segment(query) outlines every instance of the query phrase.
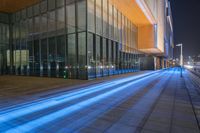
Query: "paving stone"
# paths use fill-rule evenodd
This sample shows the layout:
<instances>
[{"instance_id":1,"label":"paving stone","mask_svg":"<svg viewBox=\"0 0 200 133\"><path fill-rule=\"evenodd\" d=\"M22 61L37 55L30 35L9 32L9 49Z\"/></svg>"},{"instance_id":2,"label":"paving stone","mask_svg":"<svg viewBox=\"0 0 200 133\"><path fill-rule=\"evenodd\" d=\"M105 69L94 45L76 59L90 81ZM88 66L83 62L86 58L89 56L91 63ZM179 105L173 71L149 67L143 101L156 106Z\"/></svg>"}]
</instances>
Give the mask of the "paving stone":
<instances>
[{"instance_id":1,"label":"paving stone","mask_svg":"<svg viewBox=\"0 0 200 133\"><path fill-rule=\"evenodd\" d=\"M155 121L148 120L145 124L143 128L143 129L152 130L159 132L165 133L169 133L170 129L170 124L165 124Z\"/></svg>"},{"instance_id":2,"label":"paving stone","mask_svg":"<svg viewBox=\"0 0 200 133\"><path fill-rule=\"evenodd\" d=\"M136 127L126 125L118 123L119 124L116 124L111 127L107 130L106 129L105 133L134 133L135 130L136 132Z\"/></svg>"},{"instance_id":3,"label":"paving stone","mask_svg":"<svg viewBox=\"0 0 200 133\"><path fill-rule=\"evenodd\" d=\"M171 133L199 133L199 130L197 129L189 128L178 126L172 126L172 130Z\"/></svg>"}]
</instances>

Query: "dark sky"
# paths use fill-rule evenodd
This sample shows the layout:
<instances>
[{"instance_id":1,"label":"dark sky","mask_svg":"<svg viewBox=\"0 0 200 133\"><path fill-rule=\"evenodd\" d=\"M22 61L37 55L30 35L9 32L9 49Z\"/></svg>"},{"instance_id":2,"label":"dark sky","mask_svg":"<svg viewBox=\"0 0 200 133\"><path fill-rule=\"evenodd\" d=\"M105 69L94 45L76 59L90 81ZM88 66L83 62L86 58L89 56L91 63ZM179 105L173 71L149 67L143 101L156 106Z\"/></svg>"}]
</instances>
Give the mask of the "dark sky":
<instances>
[{"instance_id":1,"label":"dark sky","mask_svg":"<svg viewBox=\"0 0 200 133\"><path fill-rule=\"evenodd\" d=\"M184 47L184 57L187 56L191 56L200 54L200 0L170 0L171 2L173 17L174 30L174 34L175 44L182 43L183 43ZM179 53L180 48L175 48L175 57L179 56L180 52Z\"/></svg>"}]
</instances>

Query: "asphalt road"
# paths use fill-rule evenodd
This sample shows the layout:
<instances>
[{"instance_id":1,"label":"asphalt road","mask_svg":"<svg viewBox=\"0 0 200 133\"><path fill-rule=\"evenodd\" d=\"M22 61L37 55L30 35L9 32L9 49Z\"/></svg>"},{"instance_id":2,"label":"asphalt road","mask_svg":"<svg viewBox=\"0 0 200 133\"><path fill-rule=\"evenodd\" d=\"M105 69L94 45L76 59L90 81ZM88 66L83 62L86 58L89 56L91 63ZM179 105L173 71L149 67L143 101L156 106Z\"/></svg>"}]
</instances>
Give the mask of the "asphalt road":
<instances>
[{"instance_id":1,"label":"asphalt road","mask_svg":"<svg viewBox=\"0 0 200 133\"><path fill-rule=\"evenodd\" d=\"M0 132L13 133L58 133L78 132L85 133L131 133L136 132L159 133L163 132L164 133L199 133L198 121L197 121L193 106L185 84L184 83L184 79L180 78L180 72L179 68L174 68L161 71L151 72L134 76L125 77L120 79L116 79L106 82L93 85L59 94L60 95L46 97L30 103L15 105L9 108L4 109L0 109Z\"/></svg>"}]
</instances>

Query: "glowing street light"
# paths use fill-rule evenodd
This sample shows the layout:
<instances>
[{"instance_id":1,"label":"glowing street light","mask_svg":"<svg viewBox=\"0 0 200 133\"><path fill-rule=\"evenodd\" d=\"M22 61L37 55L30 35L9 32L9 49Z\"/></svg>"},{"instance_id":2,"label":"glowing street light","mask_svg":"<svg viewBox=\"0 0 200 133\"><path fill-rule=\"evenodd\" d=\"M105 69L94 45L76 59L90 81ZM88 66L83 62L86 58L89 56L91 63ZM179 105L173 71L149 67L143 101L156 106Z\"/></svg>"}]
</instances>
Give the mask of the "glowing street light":
<instances>
[{"instance_id":1,"label":"glowing street light","mask_svg":"<svg viewBox=\"0 0 200 133\"><path fill-rule=\"evenodd\" d=\"M181 47L180 60L181 72L181 76L182 78L182 73L183 61L183 44L178 44L175 46L180 47Z\"/></svg>"}]
</instances>

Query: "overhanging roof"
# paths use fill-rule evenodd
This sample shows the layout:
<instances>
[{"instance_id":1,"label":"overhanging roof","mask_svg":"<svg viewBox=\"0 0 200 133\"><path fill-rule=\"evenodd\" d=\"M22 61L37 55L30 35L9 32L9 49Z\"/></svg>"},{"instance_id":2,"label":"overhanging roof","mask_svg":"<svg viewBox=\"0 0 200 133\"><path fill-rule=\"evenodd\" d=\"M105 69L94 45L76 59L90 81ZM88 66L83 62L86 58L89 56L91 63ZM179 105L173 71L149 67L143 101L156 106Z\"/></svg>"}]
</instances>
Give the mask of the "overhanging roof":
<instances>
[{"instance_id":1,"label":"overhanging roof","mask_svg":"<svg viewBox=\"0 0 200 133\"><path fill-rule=\"evenodd\" d=\"M34 4L39 2L41 0L0 0L0 12L10 13L15 12L26 7Z\"/></svg>"},{"instance_id":2,"label":"overhanging roof","mask_svg":"<svg viewBox=\"0 0 200 133\"><path fill-rule=\"evenodd\" d=\"M144 1L145 0L111 0L112 3L126 16L136 25L138 26L143 25L152 25L156 24L156 21L151 12Z\"/></svg>"}]
</instances>

